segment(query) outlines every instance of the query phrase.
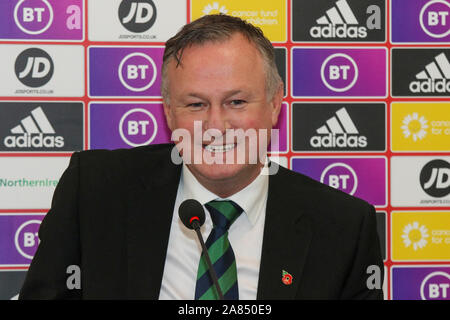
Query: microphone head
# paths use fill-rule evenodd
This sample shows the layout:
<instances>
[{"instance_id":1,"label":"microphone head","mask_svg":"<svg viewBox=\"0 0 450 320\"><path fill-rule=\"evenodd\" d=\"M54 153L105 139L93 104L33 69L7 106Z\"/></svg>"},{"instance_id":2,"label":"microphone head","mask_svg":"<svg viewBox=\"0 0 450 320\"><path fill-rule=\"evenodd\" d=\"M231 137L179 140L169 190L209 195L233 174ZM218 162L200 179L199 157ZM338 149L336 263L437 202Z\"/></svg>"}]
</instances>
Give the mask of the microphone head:
<instances>
[{"instance_id":1,"label":"microphone head","mask_svg":"<svg viewBox=\"0 0 450 320\"><path fill-rule=\"evenodd\" d=\"M187 199L180 204L179 211L179 216L181 220L186 227L190 229L194 229L192 223L197 220L200 228L204 224L205 220L205 213L203 207L199 201L192 199Z\"/></svg>"}]
</instances>

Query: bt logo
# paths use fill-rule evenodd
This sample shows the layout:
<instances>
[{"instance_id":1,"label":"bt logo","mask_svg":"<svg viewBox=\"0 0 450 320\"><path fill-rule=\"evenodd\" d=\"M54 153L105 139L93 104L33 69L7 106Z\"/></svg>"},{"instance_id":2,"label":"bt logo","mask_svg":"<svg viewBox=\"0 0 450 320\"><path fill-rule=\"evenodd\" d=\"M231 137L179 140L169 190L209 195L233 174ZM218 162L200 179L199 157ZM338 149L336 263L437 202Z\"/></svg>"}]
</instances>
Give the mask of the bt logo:
<instances>
[{"instance_id":1,"label":"bt logo","mask_svg":"<svg viewBox=\"0 0 450 320\"><path fill-rule=\"evenodd\" d=\"M128 89L135 92L141 92L146 90L151 87L154 83L156 79L157 74L157 70L156 65L152 58L145 54L141 53L132 53L123 58L119 66L119 70L118 71L120 82Z\"/></svg>"},{"instance_id":2,"label":"bt logo","mask_svg":"<svg viewBox=\"0 0 450 320\"><path fill-rule=\"evenodd\" d=\"M448 36L450 33L450 3L444 0L434 0L425 4L421 10L419 19L421 28L425 33L431 37L436 38L442 38Z\"/></svg>"},{"instance_id":3,"label":"bt logo","mask_svg":"<svg viewBox=\"0 0 450 320\"><path fill-rule=\"evenodd\" d=\"M357 66L355 62L351 57L346 54L340 53L336 53L338 54L333 54L326 58L321 67L321 77L322 81L327 88L333 91L338 92L344 92L348 90L353 87L357 80L358 76L358 70Z\"/></svg>"},{"instance_id":4,"label":"bt logo","mask_svg":"<svg viewBox=\"0 0 450 320\"><path fill-rule=\"evenodd\" d=\"M141 146L150 144L156 136L158 129L157 121L153 114L147 110L142 108L136 108L130 110L123 115L119 123L119 132L121 137L124 142L133 147Z\"/></svg>"},{"instance_id":5,"label":"bt logo","mask_svg":"<svg viewBox=\"0 0 450 320\"><path fill-rule=\"evenodd\" d=\"M152 0L123 0L120 5L118 14L121 24L129 31L137 33L141 33L146 31L152 27L156 20L157 14L156 7Z\"/></svg>"},{"instance_id":6,"label":"bt logo","mask_svg":"<svg viewBox=\"0 0 450 320\"><path fill-rule=\"evenodd\" d=\"M14 9L14 19L17 26L20 30L27 34L34 35L42 34L49 29L53 22L54 16L54 10L48 0L19 0ZM77 5L72 5L67 6L65 13L68 15L66 22L66 26L68 30L73 30L75 29L80 30L82 26L82 15L81 8Z\"/></svg>"},{"instance_id":7,"label":"bt logo","mask_svg":"<svg viewBox=\"0 0 450 320\"><path fill-rule=\"evenodd\" d=\"M420 293L422 300L450 300L450 275L445 272L438 271L429 274L422 282L420 289Z\"/></svg>"},{"instance_id":8,"label":"bt logo","mask_svg":"<svg viewBox=\"0 0 450 320\"><path fill-rule=\"evenodd\" d=\"M430 196L439 198L447 196L450 192L450 165L446 160L437 159L429 162L425 165L421 171L420 176L420 183L424 191Z\"/></svg>"},{"instance_id":9,"label":"bt logo","mask_svg":"<svg viewBox=\"0 0 450 320\"><path fill-rule=\"evenodd\" d=\"M325 168L322 173L319 181L323 183L352 195L356 192L358 184L358 179L356 174L354 170L348 165L344 163L333 163Z\"/></svg>"},{"instance_id":10,"label":"bt logo","mask_svg":"<svg viewBox=\"0 0 450 320\"><path fill-rule=\"evenodd\" d=\"M48 83L52 76L54 71L54 67L52 59L48 53L41 49L37 48L29 48L20 53L16 60L15 65L15 73L18 79L25 85L31 87L40 87Z\"/></svg>"},{"instance_id":11,"label":"bt logo","mask_svg":"<svg viewBox=\"0 0 450 320\"><path fill-rule=\"evenodd\" d=\"M20 225L15 234L14 241L17 251L24 257L31 260L33 257L36 251L40 241L38 237L38 232L41 221L37 220L30 220Z\"/></svg>"}]
</instances>

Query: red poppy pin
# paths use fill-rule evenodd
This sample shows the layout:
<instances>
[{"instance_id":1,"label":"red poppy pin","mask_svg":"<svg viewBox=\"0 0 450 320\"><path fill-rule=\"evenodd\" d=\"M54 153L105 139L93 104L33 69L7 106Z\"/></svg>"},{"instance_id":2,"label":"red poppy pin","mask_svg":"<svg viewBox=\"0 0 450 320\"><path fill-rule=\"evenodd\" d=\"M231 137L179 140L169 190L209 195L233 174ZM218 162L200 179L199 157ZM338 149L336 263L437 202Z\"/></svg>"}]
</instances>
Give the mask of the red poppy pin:
<instances>
[{"instance_id":1,"label":"red poppy pin","mask_svg":"<svg viewBox=\"0 0 450 320\"><path fill-rule=\"evenodd\" d=\"M286 285L290 285L292 284L293 278L291 274L284 270L282 270L282 282Z\"/></svg>"}]
</instances>

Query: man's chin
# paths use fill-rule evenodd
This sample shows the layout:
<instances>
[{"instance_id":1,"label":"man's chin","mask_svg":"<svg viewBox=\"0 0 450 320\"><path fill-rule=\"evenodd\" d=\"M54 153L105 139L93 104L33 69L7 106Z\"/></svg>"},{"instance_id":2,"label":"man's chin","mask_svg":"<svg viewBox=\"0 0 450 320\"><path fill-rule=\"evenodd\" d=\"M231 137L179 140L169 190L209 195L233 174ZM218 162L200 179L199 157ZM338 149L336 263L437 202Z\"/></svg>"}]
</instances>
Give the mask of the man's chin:
<instances>
[{"instance_id":1,"label":"man's chin","mask_svg":"<svg viewBox=\"0 0 450 320\"><path fill-rule=\"evenodd\" d=\"M244 172L248 171L247 175L251 175L249 171L256 170L256 165L240 164L190 164L188 166L190 170L198 180L207 180L211 182L217 181L217 183L229 181L233 181L233 178L237 177L241 177Z\"/></svg>"}]
</instances>

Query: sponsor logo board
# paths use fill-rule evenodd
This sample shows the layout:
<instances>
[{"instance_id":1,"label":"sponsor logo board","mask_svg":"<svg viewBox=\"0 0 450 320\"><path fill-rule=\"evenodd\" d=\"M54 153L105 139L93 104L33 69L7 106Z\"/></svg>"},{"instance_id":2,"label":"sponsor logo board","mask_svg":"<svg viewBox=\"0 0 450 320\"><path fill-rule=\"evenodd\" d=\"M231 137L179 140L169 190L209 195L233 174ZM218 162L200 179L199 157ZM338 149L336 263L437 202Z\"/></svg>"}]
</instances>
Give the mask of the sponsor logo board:
<instances>
[{"instance_id":1,"label":"sponsor logo board","mask_svg":"<svg viewBox=\"0 0 450 320\"><path fill-rule=\"evenodd\" d=\"M286 42L287 38L287 5L286 1L256 0L248 0L244 2L237 0L191 0L191 21L209 14L217 14L221 13L238 17L262 29L267 38L273 42Z\"/></svg>"},{"instance_id":2,"label":"sponsor logo board","mask_svg":"<svg viewBox=\"0 0 450 320\"><path fill-rule=\"evenodd\" d=\"M391 202L392 206L402 207L415 206L419 207L440 206L450 206L450 157L446 156L424 157L405 156L399 157L391 157Z\"/></svg>"},{"instance_id":3,"label":"sponsor logo board","mask_svg":"<svg viewBox=\"0 0 450 320\"><path fill-rule=\"evenodd\" d=\"M89 105L90 149L106 149L129 148L143 145L169 143L170 142L171 132L167 126L162 104L160 103L145 103L92 103Z\"/></svg>"},{"instance_id":4,"label":"sponsor logo board","mask_svg":"<svg viewBox=\"0 0 450 320\"><path fill-rule=\"evenodd\" d=\"M365 200L375 206L383 207L387 205L386 185L387 179L387 160L383 157L295 157L291 157L291 169L306 175L318 181L354 196Z\"/></svg>"},{"instance_id":5,"label":"sponsor logo board","mask_svg":"<svg viewBox=\"0 0 450 320\"><path fill-rule=\"evenodd\" d=\"M303 98L307 97L316 98L322 97L327 98L343 97L350 98L366 97L383 98L387 96L387 51L383 48L304 48L296 47L292 49L292 95L296 98Z\"/></svg>"},{"instance_id":6,"label":"sponsor logo board","mask_svg":"<svg viewBox=\"0 0 450 320\"><path fill-rule=\"evenodd\" d=\"M67 151L78 151L83 149L84 134L83 117L83 103L73 102L24 102L10 101L8 102L0 102L0 151L20 152L25 151L52 151L56 152Z\"/></svg>"},{"instance_id":7,"label":"sponsor logo board","mask_svg":"<svg viewBox=\"0 0 450 320\"><path fill-rule=\"evenodd\" d=\"M391 0L391 39L393 43L402 43L419 44L424 43L450 43L450 2L447 0L421 0L417 1L401 0Z\"/></svg>"},{"instance_id":8,"label":"sponsor logo board","mask_svg":"<svg viewBox=\"0 0 450 320\"><path fill-rule=\"evenodd\" d=\"M160 88L160 74L164 47L89 47L89 95L92 97L124 97L135 98L142 97L161 97Z\"/></svg>"},{"instance_id":9,"label":"sponsor logo board","mask_svg":"<svg viewBox=\"0 0 450 320\"><path fill-rule=\"evenodd\" d=\"M70 157L62 156L55 156L51 157L0 157L0 209L46 209L50 208L52 196L62 174L69 164Z\"/></svg>"},{"instance_id":10,"label":"sponsor logo board","mask_svg":"<svg viewBox=\"0 0 450 320\"><path fill-rule=\"evenodd\" d=\"M424 211L420 212L404 211L393 211L391 214L391 255L393 261L450 261L450 212L446 211Z\"/></svg>"},{"instance_id":11,"label":"sponsor logo board","mask_svg":"<svg viewBox=\"0 0 450 320\"><path fill-rule=\"evenodd\" d=\"M63 40L66 41L80 41L84 40L84 0L9 0L0 2L0 39L7 40L32 40L55 41Z\"/></svg>"},{"instance_id":12,"label":"sponsor logo board","mask_svg":"<svg viewBox=\"0 0 450 320\"><path fill-rule=\"evenodd\" d=\"M386 38L386 9L384 0L367 1L349 0L339 0L335 1L325 0L321 0L312 2L305 0L292 0L292 37L294 42L385 42Z\"/></svg>"},{"instance_id":13,"label":"sponsor logo board","mask_svg":"<svg viewBox=\"0 0 450 320\"><path fill-rule=\"evenodd\" d=\"M25 279L27 271L23 270L0 270L0 300L17 300L19 293Z\"/></svg>"},{"instance_id":14,"label":"sponsor logo board","mask_svg":"<svg viewBox=\"0 0 450 320\"><path fill-rule=\"evenodd\" d=\"M329 151L353 151L357 152L366 151L386 151L386 105L383 103L348 103L294 103L292 108L293 148L294 151L316 151L320 152Z\"/></svg>"},{"instance_id":15,"label":"sponsor logo board","mask_svg":"<svg viewBox=\"0 0 450 320\"><path fill-rule=\"evenodd\" d=\"M391 298L394 300L450 300L450 266L441 265L423 266L394 266L391 270Z\"/></svg>"},{"instance_id":16,"label":"sponsor logo board","mask_svg":"<svg viewBox=\"0 0 450 320\"><path fill-rule=\"evenodd\" d=\"M148 0L97 0L88 2L89 16L89 40L94 41L116 41L139 42L165 42L177 32L187 21L186 4L186 0L172 0L168 1Z\"/></svg>"},{"instance_id":17,"label":"sponsor logo board","mask_svg":"<svg viewBox=\"0 0 450 320\"><path fill-rule=\"evenodd\" d=\"M10 96L81 97L84 95L84 46L68 45L0 45L0 70L2 70L2 76L0 79L0 96Z\"/></svg>"},{"instance_id":18,"label":"sponsor logo board","mask_svg":"<svg viewBox=\"0 0 450 320\"><path fill-rule=\"evenodd\" d=\"M450 110L450 103L442 102L395 102L391 104L391 129L392 137L391 145L392 151L401 152L413 151L420 152L448 151L450 144L450 113L447 111Z\"/></svg>"},{"instance_id":19,"label":"sponsor logo board","mask_svg":"<svg viewBox=\"0 0 450 320\"><path fill-rule=\"evenodd\" d=\"M0 214L0 250L2 254L0 258L0 266L25 266L29 265L36 251L40 241L38 237L38 231L45 214L34 214L13 213L9 214Z\"/></svg>"},{"instance_id":20,"label":"sponsor logo board","mask_svg":"<svg viewBox=\"0 0 450 320\"><path fill-rule=\"evenodd\" d=\"M406 97L410 96L425 97L450 97L450 49L442 48L393 48L391 52L392 60L392 72L391 91L393 97Z\"/></svg>"}]
</instances>

